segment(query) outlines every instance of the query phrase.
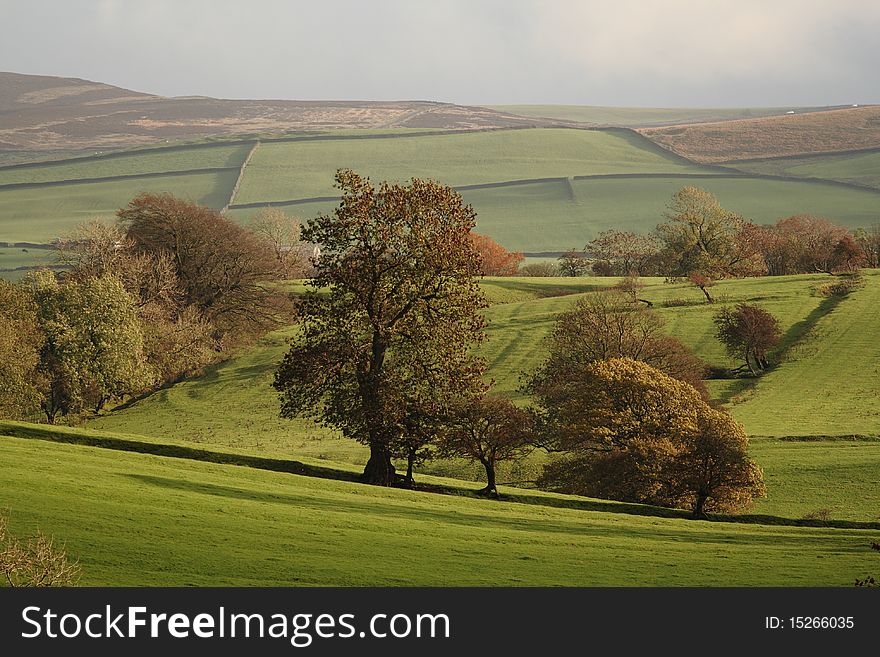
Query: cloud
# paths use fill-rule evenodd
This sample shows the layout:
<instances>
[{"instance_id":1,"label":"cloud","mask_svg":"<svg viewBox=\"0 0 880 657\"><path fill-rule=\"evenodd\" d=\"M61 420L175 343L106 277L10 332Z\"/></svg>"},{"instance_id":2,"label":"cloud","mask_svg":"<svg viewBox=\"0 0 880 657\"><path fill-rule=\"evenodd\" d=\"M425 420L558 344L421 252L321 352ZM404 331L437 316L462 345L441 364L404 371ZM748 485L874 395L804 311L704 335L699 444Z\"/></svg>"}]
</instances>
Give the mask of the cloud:
<instances>
[{"instance_id":1,"label":"cloud","mask_svg":"<svg viewBox=\"0 0 880 657\"><path fill-rule=\"evenodd\" d=\"M114 0L34 0L5 9L6 38L0 44L0 58L10 70L79 76L170 95L197 94L232 97L408 99L419 98L467 102L552 102L626 105L766 105L880 102L880 76L874 64L873 44L880 29L880 4L874 0L763 0L481 0L387 0L370 2L363 0L152 0L148 4Z\"/></svg>"}]
</instances>

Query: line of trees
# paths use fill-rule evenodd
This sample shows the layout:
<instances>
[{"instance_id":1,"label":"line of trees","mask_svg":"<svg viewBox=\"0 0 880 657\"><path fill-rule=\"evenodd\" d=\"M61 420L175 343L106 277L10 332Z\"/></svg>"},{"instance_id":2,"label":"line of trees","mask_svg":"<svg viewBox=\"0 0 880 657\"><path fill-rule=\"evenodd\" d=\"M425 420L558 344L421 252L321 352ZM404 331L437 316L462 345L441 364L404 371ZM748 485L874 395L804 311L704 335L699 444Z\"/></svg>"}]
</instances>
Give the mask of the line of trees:
<instances>
[{"instance_id":1,"label":"line of trees","mask_svg":"<svg viewBox=\"0 0 880 657\"><path fill-rule=\"evenodd\" d=\"M747 440L740 425L709 403L703 377L707 366L678 341L662 333L662 318L638 297L638 287L591 294L558 317L550 341L550 356L524 387L537 403L526 409L493 394L484 377L487 364L472 351L485 339L484 298L477 283L484 261L471 234L476 216L452 188L414 178L408 185L374 184L352 171L341 170L335 179L343 198L335 213L310 220L301 233L306 240L321 244L322 254L301 311L301 329L280 365L273 384L279 394L282 417L308 416L371 448L362 480L377 485L412 484L412 465L434 455L466 458L482 465L486 473L485 494L497 494L497 466L541 448L558 455L545 468L539 484L552 489L690 509L699 518L709 511L740 511L764 492L761 471L747 456ZM407 475L398 475L393 460L407 461Z\"/></svg>"},{"instance_id":2,"label":"line of trees","mask_svg":"<svg viewBox=\"0 0 880 657\"><path fill-rule=\"evenodd\" d=\"M841 274L854 271L861 267L880 267L880 224L852 232L825 219L806 215L798 215L784 218L771 225L759 225L723 208L711 193L694 187L684 187L673 195L664 218L653 234L643 235L628 231L608 230L600 234L580 251L571 250L559 258L559 275L580 276L590 271L597 276L660 276L689 279L702 290L709 302L713 301L710 289L716 280L733 277L809 273Z\"/></svg>"},{"instance_id":3,"label":"line of trees","mask_svg":"<svg viewBox=\"0 0 880 657\"><path fill-rule=\"evenodd\" d=\"M63 273L44 270L30 273L17 284L0 281L0 417L27 418L41 412L49 422L90 412L99 413L106 405L169 384L225 357L230 350L247 343L291 317L292 303L277 281L298 274L304 264L298 222L274 210L259 215L251 228L241 227L213 210L167 195L142 194L118 211L116 221L89 220L56 246Z\"/></svg>"}]
</instances>

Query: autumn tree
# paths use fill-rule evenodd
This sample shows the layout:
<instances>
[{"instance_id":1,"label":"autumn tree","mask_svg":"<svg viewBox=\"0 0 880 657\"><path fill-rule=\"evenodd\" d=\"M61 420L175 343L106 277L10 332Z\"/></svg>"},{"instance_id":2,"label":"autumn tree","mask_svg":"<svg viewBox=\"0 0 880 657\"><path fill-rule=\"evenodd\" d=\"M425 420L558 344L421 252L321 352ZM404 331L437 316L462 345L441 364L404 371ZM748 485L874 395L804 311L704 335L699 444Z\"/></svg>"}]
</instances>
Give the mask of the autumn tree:
<instances>
[{"instance_id":1,"label":"autumn tree","mask_svg":"<svg viewBox=\"0 0 880 657\"><path fill-rule=\"evenodd\" d=\"M143 389L151 382L152 374L144 359L142 334L133 298L126 291L119 280L111 276L59 283L52 271L41 271L30 275L24 280L36 307L37 323L44 337L37 374L44 383L42 407L49 422L53 422L56 416L77 413L87 406L98 412L111 399L123 397Z\"/></svg>"},{"instance_id":2,"label":"autumn tree","mask_svg":"<svg viewBox=\"0 0 880 657\"><path fill-rule=\"evenodd\" d=\"M304 246L300 240L300 222L295 218L288 215L278 208L268 207L259 211L252 220L250 224L250 230L260 239L265 242L274 257L279 277L283 279L298 278L305 272L308 262Z\"/></svg>"},{"instance_id":3,"label":"autumn tree","mask_svg":"<svg viewBox=\"0 0 880 657\"><path fill-rule=\"evenodd\" d=\"M263 241L250 231L223 217L215 210L175 198L168 194L141 194L117 212L135 253L167 257L172 265L181 296L181 307L193 306L211 323L219 339L228 342L245 339L278 324L280 317L279 305L283 299L266 284L275 277L277 271L275 257Z\"/></svg>"},{"instance_id":4,"label":"autumn tree","mask_svg":"<svg viewBox=\"0 0 880 657\"><path fill-rule=\"evenodd\" d=\"M40 389L37 372L43 340L37 321L35 304L28 294L19 286L0 279L0 418L20 419L39 409Z\"/></svg>"},{"instance_id":5,"label":"autumn tree","mask_svg":"<svg viewBox=\"0 0 880 657\"><path fill-rule=\"evenodd\" d=\"M779 220L775 225L762 227L757 241L758 249L765 264L767 272L772 275L782 275L800 273L825 273L834 274L853 271L863 264L866 256L865 243L851 235L847 229L826 219L807 215L796 215Z\"/></svg>"},{"instance_id":6,"label":"autumn tree","mask_svg":"<svg viewBox=\"0 0 880 657\"><path fill-rule=\"evenodd\" d=\"M863 257L864 266L870 268L876 268L880 267L880 223L876 223L868 228L861 228L854 232L854 237L855 241L861 250Z\"/></svg>"},{"instance_id":7,"label":"autumn tree","mask_svg":"<svg viewBox=\"0 0 880 657\"><path fill-rule=\"evenodd\" d=\"M597 261L607 263L610 268L610 275L625 276L632 274L643 276L656 274L657 262L660 249L660 244L655 236L643 235L628 231L608 230L601 233L593 240L586 245L585 251Z\"/></svg>"},{"instance_id":8,"label":"autumn tree","mask_svg":"<svg viewBox=\"0 0 880 657\"><path fill-rule=\"evenodd\" d=\"M746 223L741 217L724 209L711 193L694 187L684 187L674 194L665 217L667 221L658 225L657 232L662 244L667 276L688 277L696 275L708 280L759 273L762 265L752 242L741 240L740 235Z\"/></svg>"},{"instance_id":9,"label":"autumn tree","mask_svg":"<svg viewBox=\"0 0 880 657\"><path fill-rule=\"evenodd\" d=\"M764 371L769 367L768 352L780 342L780 332L778 320L769 312L757 305L741 303L732 308L727 306L720 309L714 317L718 337L732 357L742 360L753 376L757 370Z\"/></svg>"},{"instance_id":10,"label":"autumn tree","mask_svg":"<svg viewBox=\"0 0 880 657\"><path fill-rule=\"evenodd\" d=\"M558 387L561 394L568 394L567 388L579 386L585 373L585 366L596 361L625 357L643 361L678 379L688 383L708 397L708 392L703 381L706 365L679 341L663 332L664 320L658 312L644 306L632 304L627 296L618 292L608 291L589 294L578 300L572 309L557 315L549 340L549 356L532 378L529 388L542 390L546 394Z\"/></svg>"},{"instance_id":11,"label":"autumn tree","mask_svg":"<svg viewBox=\"0 0 880 657\"><path fill-rule=\"evenodd\" d=\"M310 416L371 448L362 479L372 484L391 485L397 480L392 458L411 419L423 423L436 412L421 400L449 400L481 393L484 388L481 377L486 365L471 354L471 347L483 341L485 321L480 311L486 304L477 281L481 263L469 234L475 223L475 213L454 190L431 181L414 179L407 185L383 183L377 187L352 171L340 170L335 183L342 192L341 203L332 215L322 215L308 222L301 233L304 240L321 245L322 253L312 285L302 304L302 327L276 372L274 384L280 395L282 417Z\"/></svg>"},{"instance_id":12,"label":"autumn tree","mask_svg":"<svg viewBox=\"0 0 880 657\"><path fill-rule=\"evenodd\" d=\"M766 491L761 468L748 457L748 439L742 427L725 412L706 407L700 407L697 430L694 434L686 436L667 468L669 495L675 499L675 506L690 508L695 518L705 518L707 512L734 512L749 508L755 498L763 497Z\"/></svg>"},{"instance_id":13,"label":"autumn tree","mask_svg":"<svg viewBox=\"0 0 880 657\"><path fill-rule=\"evenodd\" d=\"M486 471L487 485L481 492L497 496L496 467L498 463L516 460L526 455L532 448L532 419L528 412L517 407L509 399L493 396L484 396L467 400L453 408L440 439L439 455L449 457L461 457L479 462Z\"/></svg>"},{"instance_id":14,"label":"autumn tree","mask_svg":"<svg viewBox=\"0 0 880 657\"><path fill-rule=\"evenodd\" d=\"M478 253L480 260L480 271L483 276L514 276L525 258L521 252L510 252L490 237L471 232L471 238L474 250Z\"/></svg>"},{"instance_id":15,"label":"autumn tree","mask_svg":"<svg viewBox=\"0 0 880 657\"><path fill-rule=\"evenodd\" d=\"M677 451L678 437L696 432L698 409L703 402L696 390L642 362L627 358L613 358L587 363L576 385L538 386L535 391L538 402L545 412L544 430L552 450L566 454L564 458L548 463L539 481L539 486L572 493L643 503L664 504L669 502L663 475L664 468Z\"/></svg>"},{"instance_id":16,"label":"autumn tree","mask_svg":"<svg viewBox=\"0 0 880 657\"><path fill-rule=\"evenodd\" d=\"M586 258L584 253L573 249L571 249L560 256L559 255L557 269L560 276L571 277L579 277L585 275L591 265Z\"/></svg>"},{"instance_id":17,"label":"autumn tree","mask_svg":"<svg viewBox=\"0 0 880 657\"><path fill-rule=\"evenodd\" d=\"M703 517L707 510L740 510L748 507L753 498L763 494L762 472L746 455L747 442L741 428L725 414L710 407L693 387L670 377L643 362L624 358L593 362L587 366L579 386L538 392L538 399L545 412L544 431L549 432L551 448L562 453L562 457L547 463L538 485L558 491L632 502L646 503L690 509L695 517Z\"/></svg>"},{"instance_id":18,"label":"autumn tree","mask_svg":"<svg viewBox=\"0 0 880 657\"><path fill-rule=\"evenodd\" d=\"M625 295L633 303L643 303L650 308L654 303L639 296L645 285L640 279L637 273L634 271L623 277L620 282L615 285L613 289Z\"/></svg>"}]
</instances>

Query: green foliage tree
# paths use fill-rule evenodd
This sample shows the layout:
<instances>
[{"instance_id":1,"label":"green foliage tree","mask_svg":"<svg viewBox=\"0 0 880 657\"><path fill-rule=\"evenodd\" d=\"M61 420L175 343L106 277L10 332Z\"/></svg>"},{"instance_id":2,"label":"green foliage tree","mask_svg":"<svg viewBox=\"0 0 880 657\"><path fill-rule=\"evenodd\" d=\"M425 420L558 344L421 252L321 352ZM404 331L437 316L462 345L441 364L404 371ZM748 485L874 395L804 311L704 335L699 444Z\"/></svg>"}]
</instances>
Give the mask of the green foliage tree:
<instances>
[{"instance_id":1,"label":"green foliage tree","mask_svg":"<svg viewBox=\"0 0 880 657\"><path fill-rule=\"evenodd\" d=\"M280 394L282 417L310 416L369 446L370 456L362 478L371 484L392 485L397 479L392 459L405 434L407 421L427 422L438 410L424 402L458 398L480 393L484 388L481 377L486 365L470 353L470 348L483 340L485 320L479 310L487 304L476 280L481 264L470 238L476 215L454 190L433 182L414 179L407 185L383 183L378 187L352 171L340 170L335 182L342 191L341 204L332 215L322 215L308 222L302 232L303 239L322 246L311 289L303 300L301 329L279 367L273 384Z\"/></svg>"},{"instance_id":2,"label":"green foliage tree","mask_svg":"<svg viewBox=\"0 0 880 657\"><path fill-rule=\"evenodd\" d=\"M693 187L684 187L674 194L665 217L667 221L657 226L657 233L664 246L662 256L667 275L690 278L704 293L709 303L714 302L707 290L711 281L727 277L752 274L760 271L763 265L753 241L741 238L748 233L744 230L747 224L741 217L724 209L710 192Z\"/></svg>"},{"instance_id":3,"label":"green foliage tree","mask_svg":"<svg viewBox=\"0 0 880 657\"><path fill-rule=\"evenodd\" d=\"M769 312L757 305L741 303L733 307L723 307L715 315L713 320L717 328L717 336L732 357L742 360L752 375L756 375L756 370L765 371L769 366L768 351L777 345L781 337L778 320Z\"/></svg>"},{"instance_id":4,"label":"green foliage tree","mask_svg":"<svg viewBox=\"0 0 880 657\"><path fill-rule=\"evenodd\" d=\"M22 288L6 281L0 279L0 418L21 419L38 409L40 397L37 372L43 340L37 324L36 308L32 300Z\"/></svg>"},{"instance_id":5,"label":"green foliage tree","mask_svg":"<svg viewBox=\"0 0 880 657\"><path fill-rule=\"evenodd\" d=\"M454 408L439 441L439 454L448 457L462 457L479 462L486 470L487 484L482 492L491 495L497 495L496 468L498 463L516 460L526 455L533 448L532 416L526 411L515 406L510 400L501 397L485 396L467 400Z\"/></svg>"},{"instance_id":6,"label":"green foliage tree","mask_svg":"<svg viewBox=\"0 0 880 657\"><path fill-rule=\"evenodd\" d=\"M136 392L150 383L152 375L145 361L143 349L143 337L138 319L134 300L117 278L111 276L59 283L52 271L42 271L30 275L26 282L36 306L38 324L45 339L38 370L45 383L42 407L50 423L58 416L79 412L87 405L97 411L109 400Z\"/></svg>"}]
</instances>

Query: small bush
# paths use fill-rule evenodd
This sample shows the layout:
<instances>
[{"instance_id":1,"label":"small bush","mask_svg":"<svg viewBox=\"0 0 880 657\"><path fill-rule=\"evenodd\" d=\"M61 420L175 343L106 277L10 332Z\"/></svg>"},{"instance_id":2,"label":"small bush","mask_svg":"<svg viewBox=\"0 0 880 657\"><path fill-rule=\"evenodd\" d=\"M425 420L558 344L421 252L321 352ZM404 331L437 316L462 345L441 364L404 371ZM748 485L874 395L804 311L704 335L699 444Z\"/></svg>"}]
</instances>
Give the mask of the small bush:
<instances>
[{"instance_id":1,"label":"small bush","mask_svg":"<svg viewBox=\"0 0 880 657\"><path fill-rule=\"evenodd\" d=\"M827 522L832 519L832 510L827 508L822 508L810 512L804 515L802 519L806 520Z\"/></svg>"},{"instance_id":2,"label":"small bush","mask_svg":"<svg viewBox=\"0 0 880 657\"><path fill-rule=\"evenodd\" d=\"M818 293L823 297L844 296L865 286L865 281L863 276L858 272L853 274L839 277L832 281L819 286Z\"/></svg>"},{"instance_id":3,"label":"small bush","mask_svg":"<svg viewBox=\"0 0 880 657\"><path fill-rule=\"evenodd\" d=\"M69 560L63 545L57 545L52 537L39 532L33 536L23 540L13 536L8 531L9 510L0 510L0 569L8 585L14 587L40 587L75 586L81 575L81 569L78 562Z\"/></svg>"},{"instance_id":4,"label":"small bush","mask_svg":"<svg viewBox=\"0 0 880 657\"><path fill-rule=\"evenodd\" d=\"M544 262L540 263L533 263L520 267L518 274L519 276L532 277L553 277L559 275L556 265L551 262Z\"/></svg>"}]
</instances>

